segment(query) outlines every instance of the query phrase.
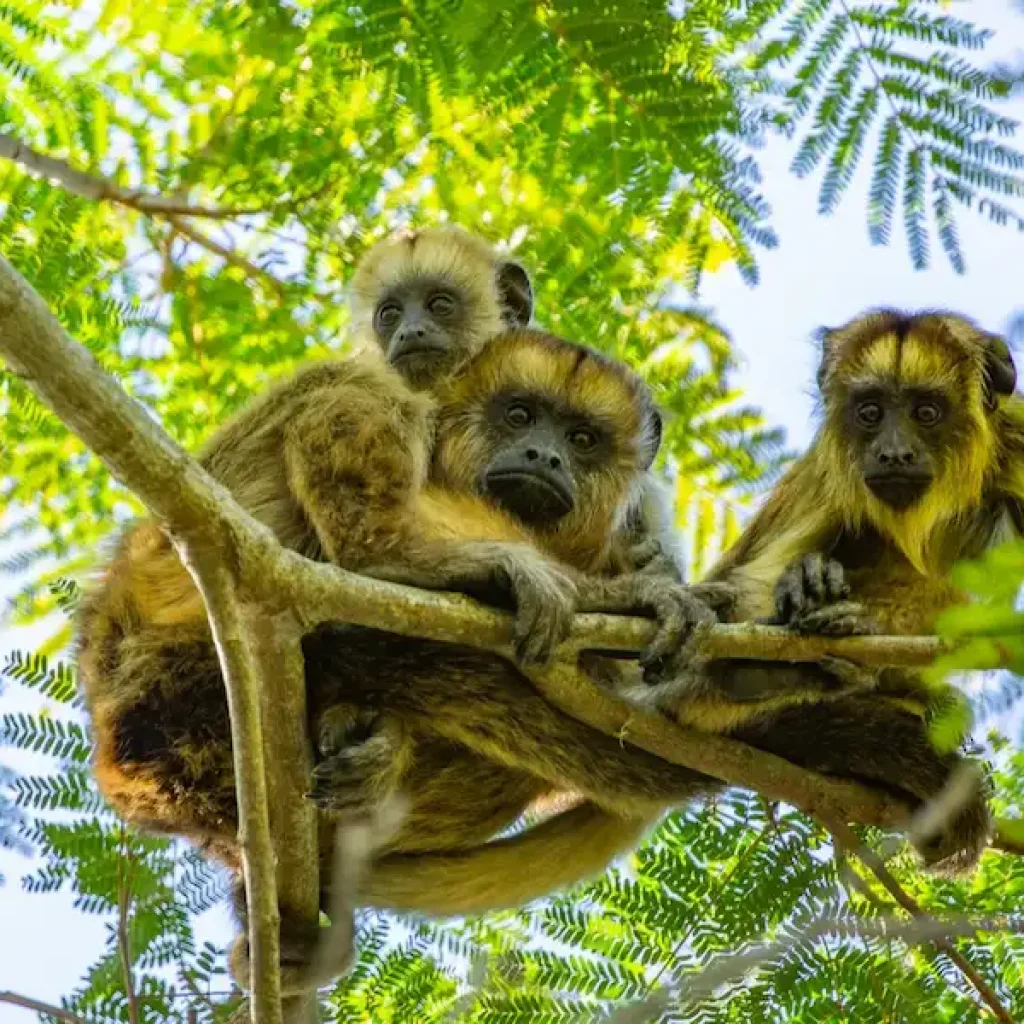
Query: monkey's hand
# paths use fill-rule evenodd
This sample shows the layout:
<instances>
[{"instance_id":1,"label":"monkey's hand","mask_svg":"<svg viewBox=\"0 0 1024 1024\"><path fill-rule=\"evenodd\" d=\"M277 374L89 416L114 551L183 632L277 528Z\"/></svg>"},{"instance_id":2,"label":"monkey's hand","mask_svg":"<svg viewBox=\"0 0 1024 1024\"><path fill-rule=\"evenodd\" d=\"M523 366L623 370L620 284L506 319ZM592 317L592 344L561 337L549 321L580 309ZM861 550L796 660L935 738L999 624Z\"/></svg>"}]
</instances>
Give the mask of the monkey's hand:
<instances>
[{"instance_id":1,"label":"monkey's hand","mask_svg":"<svg viewBox=\"0 0 1024 1024\"><path fill-rule=\"evenodd\" d=\"M407 753L406 737L399 720L394 716L358 709L348 705L337 705L324 712L318 724L317 746L318 762L314 768L308 797L320 811L340 814L347 824L373 819L382 803L394 794L406 767Z\"/></svg>"},{"instance_id":2,"label":"monkey's hand","mask_svg":"<svg viewBox=\"0 0 1024 1024\"><path fill-rule=\"evenodd\" d=\"M710 608L721 622L731 621L740 594L739 587L725 582L692 583L688 588L691 594Z\"/></svg>"},{"instance_id":3,"label":"monkey's hand","mask_svg":"<svg viewBox=\"0 0 1024 1024\"><path fill-rule=\"evenodd\" d=\"M496 543L486 546L495 552L489 571L489 580L516 609L512 640L515 657L522 664L543 665L549 661L555 647L568 636L577 606L577 590L575 581L553 562L528 545L515 543Z\"/></svg>"},{"instance_id":4,"label":"monkey's hand","mask_svg":"<svg viewBox=\"0 0 1024 1024\"><path fill-rule=\"evenodd\" d=\"M667 579L643 574L626 574L612 579L589 579L580 584L580 610L585 611L643 615L657 619L658 628L653 639L639 659L648 682L655 682L669 675L675 676L689 666L693 656L692 647L695 632L702 626L706 627L717 622L715 611L695 594L695 589L674 583Z\"/></svg>"},{"instance_id":5,"label":"monkey's hand","mask_svg":"<svg viewBox=\"0 0 1024 1024\"><path fill-rule=\"evenodd\" d=\"M682 569L677 559L669 552L658 538L650 537L632 546L629 551L629 562L634 572L657 577L666 578L673 582L680 584L684 582Z\"/></svg>"},{"instance_id":6,"label":"monkey's hand","mask_svg":"<svg viewBox=\"0 0 1024 1024\"><path fill-rule=\"evenodd\" d=\"M775 585L775 615L778 622L787 625L792 625L803 616L824 606L845 600L849 595L849 588L846 582L843 567L839 562L816 552L804 556L788 566L782 573Z\"/></svg>"},{"instance_id":7,"label":"monkey's hand","mask_svg":"<svg viewBox=\"0 0 1024 1024\"><path fill-rule=\"evenodd\" d=\"M360 570L364 575L409 585L462 592L485 603L513 609L515 614L512 640L515 658L523 664L543 664L550 660L554 648L568 636L576 606L576 582L553 561L528 544L510 541L471 541L459 544L435 545L419 551L417 564L383 563L364 567Z\"/></svg>"},{"instance_id":8,"label":"monkey's hand","mask_svg":"<svg viewBox=\"0 0 1024 1024\"><path fill-rule=\"evenodd\" d=\"M775 586L775 617L771 622L784 625L800 633L837 636L865 635L879 632L864 606L846 600L850 593L841 563L817 553L812 553L794 562L782 574Z\"/></svg>"}]
</instances>

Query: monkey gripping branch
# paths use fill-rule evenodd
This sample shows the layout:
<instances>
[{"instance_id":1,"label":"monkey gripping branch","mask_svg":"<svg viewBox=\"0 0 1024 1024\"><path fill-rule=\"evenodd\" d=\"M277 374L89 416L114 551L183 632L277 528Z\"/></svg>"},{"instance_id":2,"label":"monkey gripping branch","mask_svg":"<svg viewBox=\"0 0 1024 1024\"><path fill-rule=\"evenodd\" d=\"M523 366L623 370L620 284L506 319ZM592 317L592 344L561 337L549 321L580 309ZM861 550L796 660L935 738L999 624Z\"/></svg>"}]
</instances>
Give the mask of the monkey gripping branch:
<instances>
[{"instance_id":1,"label":"monkey gripping branch","mask_svg":"<svg viewBox=\"0 0 1024 1024\"><path fill-rule=\"evenodd\" d=\"M115 478L141 498L171 537L205 601L228 695L250 932L253 1020L275 1024L283 1020L278 965L278 901L315 917L318 900L316 825L312 807L304 798L311 755L305 731L305 693L299 641L302 633L325 621L340 621L428 639L466 644L501 654L509 653L510 618L462 598L388 584L308 560L280 546L270 531L247 514L229 493L161 431L144 409L101 369L89 352L69 337L28 283L0 256L0 357L103 461ZM533 682L558 707L601 731L618 736L666 760L786 802L824 821L888 825L906 823L907 809L886 795L847 781L823 777L732 740L681 728L662 716L642 713L598 690L575 666L578 650L641 650L653 633L654 623L632 618L580 614L555 666L532 674ZM769 627L723 625L710 629L701 640L702 655L811 662L829 654L871 665L921 666L930 662L940 647L933 637L800 637ZM294 767L289 775L266 777L266 760ZM1008 839L999 845L1024 853Z\"/></svg>"}]
</instances>

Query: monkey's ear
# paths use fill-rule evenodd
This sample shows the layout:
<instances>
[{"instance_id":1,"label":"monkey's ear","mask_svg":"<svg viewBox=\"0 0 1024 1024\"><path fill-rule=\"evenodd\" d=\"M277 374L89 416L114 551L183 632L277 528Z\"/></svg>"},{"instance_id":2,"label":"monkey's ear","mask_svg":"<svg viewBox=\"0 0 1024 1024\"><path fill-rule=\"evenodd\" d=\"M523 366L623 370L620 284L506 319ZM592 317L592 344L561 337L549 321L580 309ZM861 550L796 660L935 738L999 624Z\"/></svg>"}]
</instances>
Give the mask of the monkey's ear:
<instances>
[{"instance_id":1,"label":"monkey's ear","mask_svg":"<svg viewBox=\"0 0 1024 1024\"><path fill-rule=\"evenodd\" d=\"M651 408L648 412L646 428L643 435L640 454L641 458L641 467L645 471L651 467L658 453L663 437L663 417L657 409Z\"/></svg>"},{"instance_id":2,"label":"monkey's ear","mask_svg":"<svg viewBox=\"0 0 1024 1024\"><path fill-rule=\"evenodd\" d=\"M993 334L988 336L989 345L986 351L984 373L986 388L986 404L993 409L996 403L996 396L1012 394L1015 389L1017 376L1014 362L1008 345L1002 337Z\"/></svg>"},{"instance_id":3,"label":"monkey's ear","mask_svg":"<svg viewBox=\"0 0 1024 1024\"><path fill-rule=\"evenodd\" d=\"M532 285L528 274L522 266L514 262L507 261L499 264L497 270L497 284L504 317L510 327L524 327L528 325L533 315L534 301Z\"/></svg>"},{"instance_id":4,"label":"monkey's ear","mask_svg":"<svg viewBox=\"0 0 1024 1024\"><path fill-rule=\"evenodd\" d=\"M820 348L821 356L816 378L817 385L819 392L823 389L828 373L834 358L833 347L835 336L839 333L839 329L822 326L814 334Z\"/></svg>"}]
</instances>

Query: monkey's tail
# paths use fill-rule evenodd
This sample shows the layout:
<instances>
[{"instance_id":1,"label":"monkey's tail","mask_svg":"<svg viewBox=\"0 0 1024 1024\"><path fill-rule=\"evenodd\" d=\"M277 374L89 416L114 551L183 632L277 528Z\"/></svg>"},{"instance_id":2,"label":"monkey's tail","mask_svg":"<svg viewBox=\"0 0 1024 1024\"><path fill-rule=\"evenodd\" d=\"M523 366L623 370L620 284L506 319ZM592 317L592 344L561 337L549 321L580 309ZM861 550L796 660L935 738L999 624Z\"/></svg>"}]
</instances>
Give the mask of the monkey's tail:
<instances>
[{"instance_id":1,"label":"monkey's tail","mask_svg":"<svg viewBox=\"0 0 1024 1024\"><path fill-rule=\"evenodd\" d=\"M469 914L520 906L601 873L616 855L636 845L655 820L652 816L623 818L590 803L584 803L517 835L464 850L443 853L393 854L379 858L362 882L359 904L376 908L421 912L439 916Z\"/></svg>"}]
</instances>

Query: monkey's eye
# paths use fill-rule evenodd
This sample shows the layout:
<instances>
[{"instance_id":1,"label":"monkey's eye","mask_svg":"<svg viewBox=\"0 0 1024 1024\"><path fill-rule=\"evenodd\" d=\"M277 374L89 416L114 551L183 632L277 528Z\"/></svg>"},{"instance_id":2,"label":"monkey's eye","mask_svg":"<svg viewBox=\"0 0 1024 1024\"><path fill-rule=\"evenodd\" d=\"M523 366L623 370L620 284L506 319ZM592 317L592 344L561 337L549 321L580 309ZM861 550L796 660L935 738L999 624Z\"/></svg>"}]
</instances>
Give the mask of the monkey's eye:
<instances>
[{"instance_id":1,"label":"monkey's eye","mask_svg":"<svg viewBox=\"0 0 1024 1024\"><path fill-rule=\"evenodd\" d=\"M573 448L579 452L584 453L592 451L597 446L597 437L593 431L583 428L577 428L569 432L568 439Z\"/></svg>"},{"instance_id":2,"label":"monkey's eye","mask_svg":"<svg viewBox=\"0 0 1024 1024\"><path fill-rule=\"evenodd\" d=\"M942 417L942 410L938 404L931 402L926 402L918 405L914 408L913 413L916 420L924 426L929 427L936 425Z\"/></svg>"},{"instance_id":3,"label":"monkey's eye","mask_svg":"<svg viewBox=\"0 0 1024 1024\"><path fill-rule=\"evenodd\" d=\"M518 429L524 428L532 424L534 418L531 410L525 404L519 403L513 403L506 408L505 415L506 422L511 426Z\"/></svg>"},{"instance_id":4,"label":"monkey's eye","mask_svg":"<svg viewBox=\"0 0 1024 1024\"><path fill-rule=\"evenodd\" d=\"M875 427L880 424L884 416L884 412L881 405L876 402L864 402L857 406L856 415L858 423L866 427Z\"/></svg>"},{"instance_id":5,"label":"monkey's eye","mask_svg":"<svg viewBox=\"0 0 1024 1024\"><path fill-rule=\"evenodd\" d=\"M430 298L427 304L428 311L433 315L439 317L446 317L451 315L455 309L455 302L451 295L444 293L438 293Z\"/></svg>"},{"instance_id":6,"label":"monkey's eye","mask_svg":"<svg viewBox=\"0 0 1024 1024\"><path fill-rule=\"evenodd\" d=\"M378 307L376 314L376 319L379 327L393 327L398 324L401 318L401 308L396 302L385 303Z\"/></svg>"}]
</instances>

